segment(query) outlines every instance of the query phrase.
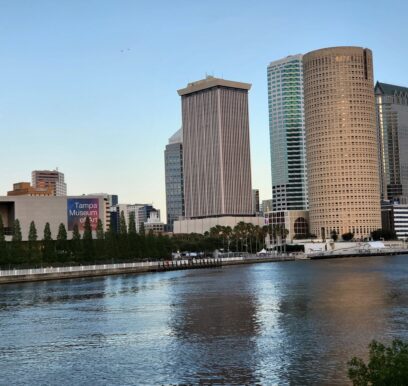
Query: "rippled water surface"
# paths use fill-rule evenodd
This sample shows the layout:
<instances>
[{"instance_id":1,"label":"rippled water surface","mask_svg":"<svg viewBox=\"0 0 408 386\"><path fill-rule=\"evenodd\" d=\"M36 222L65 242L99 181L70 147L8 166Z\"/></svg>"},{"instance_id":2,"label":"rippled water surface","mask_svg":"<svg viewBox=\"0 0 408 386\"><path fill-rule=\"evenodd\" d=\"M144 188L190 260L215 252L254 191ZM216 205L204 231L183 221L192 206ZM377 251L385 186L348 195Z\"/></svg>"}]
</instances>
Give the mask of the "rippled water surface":
<instances>
[{"instance_id":1,"label":"rippled water surface","mask_svg":"<svg viewBox=\"0 0 408 386\"><path fill-rule=\"evenodd\" d=\"M347 383L346 362L354 355L366 357L368 343L373 339L389 342L394 337L408 339L408 256L269 263L211 269L33 283L0 286L0 385L121 385L201 383L242 384L342 385Z\"/></svg>"}]
</instances>

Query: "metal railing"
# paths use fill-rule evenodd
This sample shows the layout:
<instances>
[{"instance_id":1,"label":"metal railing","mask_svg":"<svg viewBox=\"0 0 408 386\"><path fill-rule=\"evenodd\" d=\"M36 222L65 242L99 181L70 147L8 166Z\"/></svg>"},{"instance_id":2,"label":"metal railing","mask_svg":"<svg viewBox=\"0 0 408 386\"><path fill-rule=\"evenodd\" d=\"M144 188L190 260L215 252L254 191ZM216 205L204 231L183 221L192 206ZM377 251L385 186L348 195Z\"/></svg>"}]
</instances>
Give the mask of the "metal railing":
<instances>
[{"instance_id":1,"label":"metal railing","mask_svg":"<svg viewBox=\"0 0 408 386\"><path fill-rule=\"evenodd\" d=\"M0 277L18 276L37 275L43 275L52 274L96 271L121 270L143 268L159 268L163 266L163 261L149 261L145 262L124 263L106 264L99 264L62 267L49 267L25 269L20 269L0 270ZM261 259L263 259L255 255L241 255L235 256L224 257L217 259L211 258L193 259L194 264L203 264L216 263L220 261L223 263L227 263L235 261L239 261ZM192 259L184 259L182 260L177 260L179 266L183 265L187 266L191 263ZM288 258L288 256L263 256L266 258L274 257L278 260L284 260ZM173 266L177 268L177 264ZM170 263L173 260L169 260Z\"/></svg>"},{"instance_id":2,"label":"metal railing","mask_svg":"<svg viewBox=\"0 0 408 386\"><path fill-rule=\"evenodd\" d=\"M50 267L27 269L0 270L0 277L5 276L13 276L36 275L53 274L57 273L78 272L90 271L119 269L140 268L158 266L159 262L154 261L152 262L123 263L112 264L92 265L87 265L64 267Z\"/></svg>"},{"instance_id":3,"label":"metal railing","mask_svg":"<svg viewBox=\"0 0 408 386\"><path fill-rule=\"evenodd\" d=\"M158 268L163 265L163 261L149 261L147 262L124 263L108 264L99 264L63 267L50 267L26 269L22 269L0 270L0 277L13 276L40 275L55 274L64 273L92 271L114 270L144 268L156 267ZM217 259L205 258L207 259L194 259L195 264L216 262ZM223 262L243 260L243 257L230 257L228 258L218 259ZM188 265L191 260L178 260L178 262L184 265Z\"/></svg>"}]
</instances>

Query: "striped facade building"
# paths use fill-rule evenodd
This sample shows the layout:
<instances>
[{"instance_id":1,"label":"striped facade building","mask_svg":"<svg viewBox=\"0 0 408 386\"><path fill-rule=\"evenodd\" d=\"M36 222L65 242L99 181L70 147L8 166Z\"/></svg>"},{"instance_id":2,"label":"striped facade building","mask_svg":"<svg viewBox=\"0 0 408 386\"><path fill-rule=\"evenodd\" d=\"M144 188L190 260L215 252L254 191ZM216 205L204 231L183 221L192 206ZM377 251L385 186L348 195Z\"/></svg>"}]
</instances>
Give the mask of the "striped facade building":
<instances>
[{"instance_id":1,"label":"striped facade building","mask_svg":"<svg viewBox=\"0 0 408 386\"><path fill-rule=\"evenodd\" d=\"M333 47L310 52L303 56L304 98L309 206L309 216L311 232L322 238L329 237L334 229L339 235L350 232L357 238L368 237L372 231L381 228L380 189L378 162L375 103L373 81L373 71L372 54L370 50L358 47Z\"/></svg>"},{"instance_id":2,"label":"striped facade building","mask_svg":"<svg viewBox=\"0 0 408 386\"><path fill-rule=\"evenodd\" d=\"M185 218L199 218L223 216L248 216L252 214L252 189L249 132L248 94L251 85L212 77L191 83L186 88L178 90L182 103L183 153Z\"/></svg>"},{"instance_id":3,"label":"striped facade building","mask_svg":"<svg viewBox=\"0 0 408 386\"><path fill-rule=\"evenodd\" d=\"M385 201L382 205L382 226L383 230L394 231L398 239L408 240L408 204L390 203L386 203Z\"/></svg>"}]
</instances>

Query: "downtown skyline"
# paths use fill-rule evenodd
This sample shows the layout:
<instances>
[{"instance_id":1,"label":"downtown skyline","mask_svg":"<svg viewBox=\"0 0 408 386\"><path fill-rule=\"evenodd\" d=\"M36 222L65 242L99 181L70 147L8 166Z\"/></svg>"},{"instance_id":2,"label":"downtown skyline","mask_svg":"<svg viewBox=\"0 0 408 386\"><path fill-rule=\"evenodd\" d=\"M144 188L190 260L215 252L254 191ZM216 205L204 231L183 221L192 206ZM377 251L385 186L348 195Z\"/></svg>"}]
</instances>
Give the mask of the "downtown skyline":
<instances>
[{"instance_id":1,"label":"downtown skyline","mask_svg":"<svg viewBox=\"0 0 408 386\"><path fill-rule=\"evenodd\" d=\"M97 191L118 194L121 202L152 202L165 213L165 190L163 151L168 139L181 125L181 104L176 90L188 83L209 74L252 84L249 101L251 155L253 187L260 190L261 200L271 198L270 160L266 66L271 62L287 56L320 48L341 45L365 46L373 50L375 81L407 86L403 63L407 54L399 42L382 35L373 20L380 17L383 23L403 33L403 14L408 8L403 2L394 2L394 11L382 9L379 2L364 2L353 7L350 2L341 10L318 1L310 9L298 1L298 13L288 16L289 6L260 3L255 7L247 7L244 2L224 2L220 5L178 3L176 11L163 2L154 8L146 3L137 6L131 2L123 1L120 7L114 2L91 2L84 4L77 2L54 4L43 0L35 5L0 1L3 51L2 88L0 92L0 129L7 135L3 141L3 167L0 174L0 194L5 195L15 182L28 180L30 170L60 168L65 174L69 194L79 194ZM291 29L284 24L289 18L296 28ZM317 16L313 14L314 7L321 7ZM363 15L366 24L360 25Z\"/></svg>"}]
</instances>

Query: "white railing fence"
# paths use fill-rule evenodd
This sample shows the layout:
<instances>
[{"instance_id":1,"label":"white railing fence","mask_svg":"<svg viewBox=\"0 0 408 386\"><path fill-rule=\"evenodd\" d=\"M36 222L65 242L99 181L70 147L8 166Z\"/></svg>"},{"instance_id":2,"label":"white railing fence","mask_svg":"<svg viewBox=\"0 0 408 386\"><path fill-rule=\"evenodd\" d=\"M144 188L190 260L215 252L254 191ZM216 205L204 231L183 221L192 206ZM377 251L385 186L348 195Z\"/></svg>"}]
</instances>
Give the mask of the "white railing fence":
<instances>
[{"instance_id":1,"label":"white railing fence","mask_svg":"<svg viewBox=\"0 0 408 386\"><path fill-rule=\"evenodd\" d=\"M153 267L158 268L177 267L204 264L213 264L218 262L227 263L235 261L239 261L257 259L261 258L255 255L251 256L244 256L239 256L223 257L218 259L210 258L187 260L188 259L180 260L154 261L127 263L82 265L78 266L60 267L49 267L26 269L20 269L0 270L0 277L16 276L39 275L80 272L89 271L118 270L151 268ZM267 258L271 256L264 256Z\"/></svg>"},{"instance_id":2,"label":"white railing fence","mask_svg":"<svg viewBox=\"0 0 408 386\"><path fill-rule=\"evenodd\" d=\"M184 266L191 264L191 260L179 260L175 261L169 260L167 264L162 261L153 261L141 262L127 263L92 265L86 265L63 267L50 267L26 269L22 269L0 270L0 277L11 276L42 275L51 274L55 274L71 272L97 271L110 270L119 270L143 268L159 267ZM205 258L207 259L195 259L193 264L207 264L214 263L221 260L222 261L242 260L242 257L219 259Z\"/></svg>"}]
</instances>

